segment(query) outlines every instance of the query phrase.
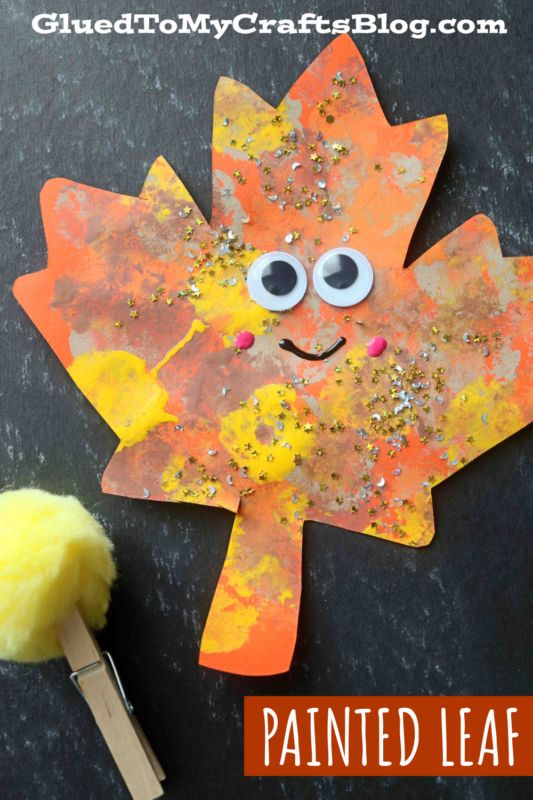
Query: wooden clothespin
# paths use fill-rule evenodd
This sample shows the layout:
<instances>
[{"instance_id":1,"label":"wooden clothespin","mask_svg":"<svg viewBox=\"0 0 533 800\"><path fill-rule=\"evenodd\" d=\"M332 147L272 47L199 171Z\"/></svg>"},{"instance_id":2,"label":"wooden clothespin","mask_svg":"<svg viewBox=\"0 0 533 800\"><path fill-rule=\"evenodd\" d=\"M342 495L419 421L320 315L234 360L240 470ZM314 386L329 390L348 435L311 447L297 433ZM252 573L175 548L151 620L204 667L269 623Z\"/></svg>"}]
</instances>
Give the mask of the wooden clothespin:
<instances>
[{"instance_id":1,"label":"wooden clothespin","mask_svg":"<svg viewBox=\"0 0 533 800\"><path fill-rule=\"evenodd\" d=\"M133 713L111 656L101 651L90 630L103 628L110 599L110 588L116 576L112 544L99 523L74 497L55 495L31 488L0 493L0 658L22 662L37 662L66 655L72 671L71 679L87 702L134 800L154 800L163 794L161 783L165 776Z\"/></svg>"},{"instance_id":2,"label":"wooden clothespin","mask_svg":"<svg viewBox=\"0 0 533 800\"><path fill-rule=\"evenodd\" d=\"M101 650L76 606L58 628L59 639L72 671L70 678L87 702L130 793L134 800L154 800L163 794L161 783L165 775L138 722L133 713L133 709L126 696L113 660L110 654Z\"/></svg>"}]
</instances>

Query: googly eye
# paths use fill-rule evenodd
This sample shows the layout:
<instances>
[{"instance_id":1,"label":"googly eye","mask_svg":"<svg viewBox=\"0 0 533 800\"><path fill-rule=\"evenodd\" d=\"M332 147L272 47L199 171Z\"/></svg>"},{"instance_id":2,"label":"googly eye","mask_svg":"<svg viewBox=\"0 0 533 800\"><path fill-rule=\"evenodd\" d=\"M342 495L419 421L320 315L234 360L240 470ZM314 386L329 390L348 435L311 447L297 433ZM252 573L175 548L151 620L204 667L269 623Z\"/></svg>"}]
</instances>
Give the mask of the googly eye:
<instances>
[{"instance_id":1,"label":"googly eye","mask_svg":"<svg viewBox=\"0 0 533 800\"><path fill-rule=\"evenodd\" d=\"M323 300L332 305L340 307L352 306L362 301L369 293L373 284L373 270L371 264L364 254L354 249L339 247L331 250L322 255L316 263L313 273L313 281L316 291Z\"/></svg>"},{"instance_id":2,"label":"googly eye","mask_svg":"<svg viewBox=\"0 0 533 800\"><path fill-rule=\"evenodd\" d=\"M280 251L265 253L253 262L247 274L247 286L252 299L265 309L273 311L284 311L292 308L302 300L307 288L307 275L303 266L293 255Z\"/></svg>"}]
</instances>

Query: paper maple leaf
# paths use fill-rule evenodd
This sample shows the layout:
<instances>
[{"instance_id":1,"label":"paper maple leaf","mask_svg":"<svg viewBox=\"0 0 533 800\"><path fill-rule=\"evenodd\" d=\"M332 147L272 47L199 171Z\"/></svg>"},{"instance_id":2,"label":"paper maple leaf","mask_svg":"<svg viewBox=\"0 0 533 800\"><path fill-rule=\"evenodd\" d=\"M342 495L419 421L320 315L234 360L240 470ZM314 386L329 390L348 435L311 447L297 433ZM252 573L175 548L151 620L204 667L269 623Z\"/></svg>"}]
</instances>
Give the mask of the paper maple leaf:
<instances>
[{"instance_id":1,"label":"paper maple leaf","mask_svg":"<svg viewBox=\"0 0 533 800\"><path fill-rule=\"evenodd\" d=\"M200 662L205 666L246 674L272 674L290 668L300 599L302 530L305 520L316 520L407 545L426 545L434 534L430 488L523 426L530 417L527 351L526 294L533 258L502 258L495 226L483 215L468 220L407 269L402 269L410 238L429 193L446 146L448 124L444 115L391 127L382 113L360 54L346 35L328 46L275 109L237 81L221 78L215 96L213 148L213 219L209 227L181 182L162 157L156 160L137 199L57 178L43 188L42 207L48 250L48 269L18 279L15 294L81 389L121 440L101 481L105 492L134 497L220 506L236 512L229 549L203 635ZM297 257L309 274L305 298L291 311L275 315L251 300L246 283L247 269L262 252L285 251ZM342 245L364 253L374 268L374 286L367 298L353 308L337 308L321 300L312 286L313 264L323 253ZM347 343L327 360L306 361L278 347L282 337L313 353L327 347L341 335ZM378 358L367 356L366 342L374 336L384 336L389 346ZM234 348L235 336L244 329L255 335L255 346L241 353Z\"/></svg>"}]
</instances>

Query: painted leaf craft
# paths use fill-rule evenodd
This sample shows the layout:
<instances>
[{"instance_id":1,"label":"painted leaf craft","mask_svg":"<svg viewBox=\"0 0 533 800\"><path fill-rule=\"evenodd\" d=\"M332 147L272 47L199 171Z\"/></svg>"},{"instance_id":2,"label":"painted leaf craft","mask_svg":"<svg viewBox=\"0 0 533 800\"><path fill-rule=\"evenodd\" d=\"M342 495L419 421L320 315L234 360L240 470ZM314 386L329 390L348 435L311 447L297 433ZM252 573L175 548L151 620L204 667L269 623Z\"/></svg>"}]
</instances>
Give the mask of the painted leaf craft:
<instances>
[{"instance_id":1,"label":"painted leaf craft","mask_svg":"<svg viewBox=\"0 0 533 800\"><path fill-rule=\"evenodd\" d=\"M213 147L213 218L209 225L165 159L157 158L138 197L124 196L61 179L50 180L42 191L42 210L48 250L48 268L18 279L14 293L80 388L120 440L102 479L103 491L117 495L224 507L236 513L228 552L203 634L200 663L211 668L252 675L281 673L290 667L296 634L301 582L302 529L308 519L415 547L430 543L434 532L431 488L526 424L531 417L528 353L527 295L533 258L503 258L494 226L484 215L468 220L406 269L402 269L408 245L437 173L448 140L445 115L391 127L386 121L360 54L347 35L327 47L275 109L237 81L221 78L215 96Z\"/></svg>"}]
</instances>

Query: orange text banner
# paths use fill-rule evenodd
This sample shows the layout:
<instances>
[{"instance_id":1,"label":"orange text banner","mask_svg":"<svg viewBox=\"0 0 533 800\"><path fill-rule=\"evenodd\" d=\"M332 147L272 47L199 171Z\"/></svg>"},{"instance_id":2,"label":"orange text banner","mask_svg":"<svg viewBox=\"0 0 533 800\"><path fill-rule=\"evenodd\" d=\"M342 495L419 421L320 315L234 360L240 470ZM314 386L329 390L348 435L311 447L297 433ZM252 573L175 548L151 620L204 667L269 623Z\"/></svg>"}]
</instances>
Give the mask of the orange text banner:
<instances>
[{"instance_id":1,"label":"orange text banner","mask_svg":"<svg viewBox=\"0 0 533 800\"><path fill-rule=\"evenodd\" d=\"M261 775L504 775L533 775L533 698L524 696L419 697L407 696L262 696L244 698L244 770L246 776Z\"/></svg>"}]
</instances>

